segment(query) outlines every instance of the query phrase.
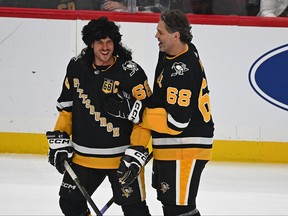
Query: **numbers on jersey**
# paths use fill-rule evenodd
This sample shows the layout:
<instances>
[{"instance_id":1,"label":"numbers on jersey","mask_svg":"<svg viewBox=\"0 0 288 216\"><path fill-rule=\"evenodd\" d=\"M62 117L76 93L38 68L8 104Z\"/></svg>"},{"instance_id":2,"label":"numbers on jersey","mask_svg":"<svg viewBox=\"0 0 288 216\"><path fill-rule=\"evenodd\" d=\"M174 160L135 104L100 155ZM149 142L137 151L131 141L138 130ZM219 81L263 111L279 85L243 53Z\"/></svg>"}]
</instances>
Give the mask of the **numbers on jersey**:
<instances>
[{"instance_id":1,"label":"numbers on jersey","mask_svg":"<svg viewBox=\"0 0 288 216\"><path fill-rule=\"evenodd\" d=\"M103 83L102 90L103 92L107 94L110 93L117 93L118 91L117 85L118 87L119 85L119 81L114 81L110 79L106 78L105 78Z\"/></svg>"},{"instance_id":2,"label":"numbers on jersey","mask_svg":"<svg viewBox=\"0 0 288 216\"><path fill-rule=\"evenodd\" d=\"M191 94L192 94L190 90L185 89L181 89L179 92L178 89L174 87L168 87L167 92L167 101L168 103L173 105L177 103L180 106L185 107L189 106L190 102Z\"/></svg>"},{"instance_id":3,"label":"numbers on jersey","mask_svg":"<svg viewBox=\"0 0 288 216\"><path fill-rule=\"evenodd\" d=\"M207 88L207 83L206 79L203 79L199 95L198 100L198 106L199 110L201 113L205 122L209 122L211 118L210 105L210 100L209 95L207 91L203 91Z\"/></svg>"},{"instance_id":4,"label":"numbers on jersey","mask_svg":"<svg viewBox=\"0 0 288 216\"><path fill-rule=\"evenodd\" d=\"M132 95L138 100L142 100L146 98L148 95L148 97L152 95L152 92L149 85L147 79L144 83L144 85L142 84L140 84L136 86L132 89Z\"/></svg>"},{"instance_id":5,"label":"numbers on jersey","mask_svg":"<svg viewBox=\"0 0 288 216\"><path fill-rule=\"evenodd\" d=\"M181 89L180 92L177 88L173 87L168 87L167 90L167 102L172 105L177 104L180 106L185 107L189 106L190 102L191 95L192 95L191 91L186 89ZM198 108L202 115L205 122L209 122L211 119L210 105L210 101L209 94L207 90L207 83L206 79L203 79L198 99Z\"/></svg>"}]
</instances>

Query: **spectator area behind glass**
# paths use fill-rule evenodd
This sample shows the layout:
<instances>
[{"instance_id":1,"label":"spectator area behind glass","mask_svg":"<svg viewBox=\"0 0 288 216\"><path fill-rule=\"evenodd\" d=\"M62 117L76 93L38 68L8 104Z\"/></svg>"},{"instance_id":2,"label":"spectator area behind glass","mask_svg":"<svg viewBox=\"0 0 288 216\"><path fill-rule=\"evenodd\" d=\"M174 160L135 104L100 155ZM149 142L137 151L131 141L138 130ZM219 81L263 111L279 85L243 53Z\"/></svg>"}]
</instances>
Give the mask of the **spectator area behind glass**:
<instances>
[{"instance_id":1,"label":"spectator area behind glass","mask_svg":"<svg viewBox=\"0 0 288 216\"><path fill-rule=\"evenodd\" d=\"M259 8L259 0L117 0L109 2L117 2L121 4L125 7L127 7L127 10L114 10L114 11L137 12L153 12L158 13L163 10L170 9L179 9L183 11L188 14L210 14L233 15L244 15L253 16L258 14ZM57 9L80 10L103 10L103 3L108 0L12 0L0 0L0 7L9 7L32 8Z\"/></svg>"},{"instance_id":2,"label":"spectator area behind glass","mask_svg":"<svg viewBox=\"0 0 288 216\"><path fill-rule=\"evenodd\" d=\"M29 8L60 9L81 10L100 10L101 0L12 0L0 0L0 6L3 7L12 7Z\"/></svg>"},{"instance_id":3,"label":"spectator area behind glass","mask_svg":"<svg viewBox=\"0 0 288 216\"><path fill-rule=\"evenodd\" d=\"M259 11L260 0L117 0L112 2L118 2L124 5L127 9L121 11L129 12L153 12L157 13L167 9L179 9L183 11L188 14L206 14L233 15L252 16L256 16ZM0 7L9 7L32 8L57 9L80 10L103 10L103 3L108 0L12 0L0 0ZM116 11L120 11L122 10L113 10Z\"/></svg>"}]
</instances>

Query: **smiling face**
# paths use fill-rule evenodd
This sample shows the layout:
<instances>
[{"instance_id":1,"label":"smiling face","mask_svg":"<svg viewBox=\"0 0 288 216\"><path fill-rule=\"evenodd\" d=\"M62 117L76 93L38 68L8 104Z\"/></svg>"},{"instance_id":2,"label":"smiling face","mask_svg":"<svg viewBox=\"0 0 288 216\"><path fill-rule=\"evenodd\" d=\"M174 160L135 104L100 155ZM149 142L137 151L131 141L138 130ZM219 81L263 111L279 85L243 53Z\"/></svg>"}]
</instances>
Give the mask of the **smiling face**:
<instances>
[{"instance_id":1,"label":"smiling face","mask_svg":"<svg viewBox=\"0 0 288 216\"><path fill-rule=\"evenodd\" d=\"M169 33L166 29L165 23L161 20L158 23L157 28L157 32L155 36L158 40L159 44L158 44L160 51L166 52L168 51L172 43L172 34Z\"/></svg>"},{"instance_id":2,"label":"smiling face","mask_svg":"<svg viewBox=\"0 0 288 216\"><path fill-rule=\"evenodd\" d=\"M112 64L114 60L113 58L114 46L114 42L108 37L104 38L106 39L101 39L93 42L91 46L94 52L94 54L95 58L94 63L99 66L103 65L104 66L110 65Z\"/></svg>"},{"instance_id":3,"label":"smiling face","mask_svg":"<svg viewBox=\"0 0 288 216\"><path fill-rule=\"evenodd\" d=\"M160 51L165 52L169 54L173 55L177 54L179 46L180 41L179 36L180 38L179 32L169 33L166 28L164 21L160 20L158 23L157 28L157 32L155 36L159 42L158 46L159 46Z\"/></svg>"}]
</instances>

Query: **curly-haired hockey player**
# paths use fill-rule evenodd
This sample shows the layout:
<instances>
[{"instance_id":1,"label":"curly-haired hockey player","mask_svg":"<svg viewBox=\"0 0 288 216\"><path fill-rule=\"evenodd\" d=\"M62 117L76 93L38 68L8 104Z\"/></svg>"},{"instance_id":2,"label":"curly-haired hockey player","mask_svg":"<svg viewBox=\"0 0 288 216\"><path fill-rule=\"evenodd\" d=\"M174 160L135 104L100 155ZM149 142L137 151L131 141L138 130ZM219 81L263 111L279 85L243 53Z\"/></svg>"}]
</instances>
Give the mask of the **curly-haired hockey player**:
<instances>
[{"instance_id":1,"label":"curly-haired hockey player","mask_svg":"<svg viewBox=\"0 0 288 216\"><path fill-rule=\"evenodd\" d=\"M147 76L141 67L133 61L131 51L123 46L119 26L105 17L93 20L82 28L82 39L87 46L78 57L71 59L68 65L61 93L57 101L57 107L59 114L54 130L46 133L49 145L49 161L60 173L64 173L63 181L60 190L60 207L64 215L71 216L85 216L90 214L86 200L69 175L65 170L64 161L68 161L84 187L91 196L107 176L110 182L115 203L121 205L124 216L146 216L150 215L145 199L145 188L143 171L142 167L148 154L147 146L148 142L130 143L130 136L134 127L132 122L127 120L125 113L119 112L115 114L117 118L106 113L103 108L103 103L109 95L116 98L120 97L125 98L133 97L144 102L149 100L152 93L148 84ZM133 172L127 175L125 167L121 168L120 163L128 165ZM124 186L120 183L125 182L128 175L129 183Z\"/></svg>"},{"instance_id":2,"label":"curly-haired hockey player","mask_svg":"<svg viewBox=\"0 0 288 216\"><path fill-rule=\"evenodd\" d=\"M152 185L157 191L157 199L162 203L164 216L201 216L196 205L196 199L202 171L211 157L211 153L213 141L214 125L212 118L210 107L210 99L206 75L197 50L192 41L191 26L186 16L179 10L163 11L157 26L157 32L155 36L158 40L160 49L158 63L156 68L152 99L152 106L146 106L140 101L136 101L130 100L128 105L123 99L122 106L118 106L120 110L127 110L127 106L132 107L131 111L128 115L128 119L138 124L138 126L144 129L151 130L152 134L153 154L154 158L153 165ZM107 112L115 112L108 106L105 108ZM113 104L112 97L109 104Z\"/></svg>"}]
</instances>

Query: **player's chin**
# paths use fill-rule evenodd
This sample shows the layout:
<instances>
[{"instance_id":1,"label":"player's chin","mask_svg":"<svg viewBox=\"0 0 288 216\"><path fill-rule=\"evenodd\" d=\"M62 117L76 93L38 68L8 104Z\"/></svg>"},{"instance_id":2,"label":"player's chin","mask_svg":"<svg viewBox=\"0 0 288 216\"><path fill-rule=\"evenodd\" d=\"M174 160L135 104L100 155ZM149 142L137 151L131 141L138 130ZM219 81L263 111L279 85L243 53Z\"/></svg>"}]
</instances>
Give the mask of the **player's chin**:
<instances>
[{"instance_id":1,"label":"player's chin","mask_svg":"<svg viewBox=\"0 0 288 216\"><path fill-rule=\"evenodd\" d=\"M159 45L159 49L161 52L165 52L166 50L163 46Z\"/></svg>"},{"instance_id":2,"label":"player's chin","mask_svg":"<svg viewBox=\"0 0 288 216\"><path fill-rule=\"evenodd\" d=\"M114 57L110 54L105 54L103 55L102 53L101 57L103 62L109 62L111 59L112 58Z\"/></svg>"},{"instance_id":3,"label":"player's chin","mask_svg":"<svg viewBox=\"0 0 288 216\"><path fill-rule=\"evenodd\" d=\"M162 50L163 48L162 43L158 43L159 50L163 51Z\"/></svg>"}]
</instances>

